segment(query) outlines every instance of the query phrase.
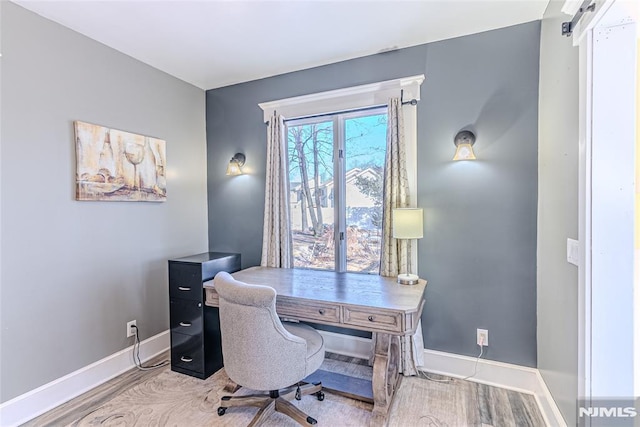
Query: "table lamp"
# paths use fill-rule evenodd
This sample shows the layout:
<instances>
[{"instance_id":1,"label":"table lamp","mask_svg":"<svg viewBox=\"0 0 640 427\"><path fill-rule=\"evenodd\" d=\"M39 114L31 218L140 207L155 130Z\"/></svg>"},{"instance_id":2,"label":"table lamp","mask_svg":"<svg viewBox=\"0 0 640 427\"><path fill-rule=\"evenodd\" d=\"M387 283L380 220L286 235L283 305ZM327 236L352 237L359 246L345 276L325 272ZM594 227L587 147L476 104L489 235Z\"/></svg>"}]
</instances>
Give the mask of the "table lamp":
<instances>
[{"instance_id":1,"label":"table lamp","mask_svg":"<svg viewBox=\"0 0 640 427\"><path fill-rule=\"evenodd\" d=\"M398 208L392 210L392 236L397 239L417 239L423 237L423 209L419 208ZM410 273L411 269L411 257L408 258L408 269L407 273L400 273L397 278L398 283L408 285L418 284L419 276Z\"/></svg>"}]
</instances>

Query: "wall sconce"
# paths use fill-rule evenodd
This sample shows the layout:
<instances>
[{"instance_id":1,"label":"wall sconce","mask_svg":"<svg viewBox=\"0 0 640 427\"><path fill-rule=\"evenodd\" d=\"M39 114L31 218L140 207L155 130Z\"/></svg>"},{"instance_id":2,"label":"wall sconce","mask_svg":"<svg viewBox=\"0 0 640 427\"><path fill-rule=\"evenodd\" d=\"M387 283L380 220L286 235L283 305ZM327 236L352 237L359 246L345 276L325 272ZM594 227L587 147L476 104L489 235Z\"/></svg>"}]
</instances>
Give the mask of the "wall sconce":
<instances>
[{"instance_id":1,"label":"wall sconce","mask_svg":"<svg viewBox=\"0 0 640 427\"><path fill-rule=\"evenodd\" d=\"M456 147L456 151L453 160L475 160L476 158L472 146L474 145L476 138L473 132L466 130L458 132L454 139L454 143Z\"/></svg>"},{"instance_id":2,"label":"wall sconce","mask_svg":"<svg viewBox=\"0 0 640 427\"><path fill-rule=\"evenodd\" d=\"M240 153L236 153L230 160L226 171L226 175L231 176L242 175L242 171L241 168L245 163L246 158L244 154Z\"/></svg>"},{"instance_id":3,"label":"wall sconce","mask_svg":"<svg viewBox=\"0 0 640 427\"><path fill-rule=\"evenodd\" d=\"M417 239L423 237L423 209L419 208L398 208L392 210L392 236L397 239ZM408 263L408 270L406 274L399 274L397 278L398 283L408 285L418 284L419 276L410 273L411 269L411 261L409 258Z\"/></svg>"}]
</instances>

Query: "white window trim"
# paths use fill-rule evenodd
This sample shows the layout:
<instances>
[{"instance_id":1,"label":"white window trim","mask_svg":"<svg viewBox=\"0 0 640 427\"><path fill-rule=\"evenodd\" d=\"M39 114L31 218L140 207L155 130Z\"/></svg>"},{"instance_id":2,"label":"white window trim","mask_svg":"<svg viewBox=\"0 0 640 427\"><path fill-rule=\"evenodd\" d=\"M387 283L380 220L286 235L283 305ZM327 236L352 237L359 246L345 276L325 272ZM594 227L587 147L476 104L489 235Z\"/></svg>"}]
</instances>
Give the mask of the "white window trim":
<instances>
[{"instance_id":1,"label":"white window trim","mask_svg":"<svg viewBox=\"0 0 640 427\"><path fill-rule=\"evenodd\" d=\"M332 113L388 104L388 99L403 96L403 100L420 100L420 87L426 77L422 74L402 78L305 95L266 102L258 104L264 113L264 121L268 122L275 112L289 119L327 113ZM417 106L408 104L403 106L405 143L406 147L407 171L410 199L410 207L417 207ZM412 257L411 264L415 274L418 270L417 241L412 239Z\"/></svg>"},{"instance_id":2,"label":"white window trim","mask_svg":"<svg viewBox=\"0 0 640 427\"><path fill-rule=\"evenodd\" d=\"M401 96L401 90L404 90L404 100L416 99L420 101L420 86L424 80L424 75L417 75L408 77L317 93L267 102L259 103L260 108L264 111L264 119L267 123L275 110L286 118L292 118L343 111L379 105L386 105L389 98Z\"/></svg>"}]
</instances>

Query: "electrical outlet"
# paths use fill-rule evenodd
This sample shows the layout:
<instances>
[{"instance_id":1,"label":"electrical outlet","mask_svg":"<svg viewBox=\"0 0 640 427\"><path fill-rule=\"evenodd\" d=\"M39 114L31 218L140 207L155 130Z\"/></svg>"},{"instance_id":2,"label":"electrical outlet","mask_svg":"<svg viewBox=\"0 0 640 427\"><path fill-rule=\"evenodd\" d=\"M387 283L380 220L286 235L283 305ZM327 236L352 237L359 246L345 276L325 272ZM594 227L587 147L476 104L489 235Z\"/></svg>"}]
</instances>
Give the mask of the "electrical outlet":
<instances>
[{"instance_id":1,"label":"electrical outlet","mask_svg":"<svg viewBox=\"0 0 640 427\"><path fill-rule=\"evenodd\" d=\"M477 329L477 345L486 346L488 346L488 330L484 329Z\"/></svg>"},{"instance_id":2,"label":"electrical outlet","mask_svg":"<svg viewBox=\"0 0 640 427\"><path fill-rule=\"evenodd\" d=\"M136 328L133 327L136 326L137 326L136 320L132 320L132 321L127 322L126 326L127 330L127 337L131 337L136 335Z\"/></svg>"}]
</instances>

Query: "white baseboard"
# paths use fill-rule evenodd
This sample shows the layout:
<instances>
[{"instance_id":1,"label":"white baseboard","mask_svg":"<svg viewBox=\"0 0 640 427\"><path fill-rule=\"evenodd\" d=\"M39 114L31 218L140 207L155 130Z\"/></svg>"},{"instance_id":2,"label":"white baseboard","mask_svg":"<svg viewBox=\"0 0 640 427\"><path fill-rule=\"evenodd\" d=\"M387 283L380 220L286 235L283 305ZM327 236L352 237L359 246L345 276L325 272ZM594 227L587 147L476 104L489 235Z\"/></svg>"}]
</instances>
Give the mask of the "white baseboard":
<instances>
[{"instance_id":1,"label":"white baseboard","mask_svg":"<svg viewBox=\"0 0 640 427\"><path fill-rule=\"evenodd\" d=\"M1 404L0 409L0 426L6 427L19 425L28 421L117 376L134 367L133 354L133 345L94 363L71 373ZM145 361L167 350L170 345L169 332L168 330L140 342L140 359Z\"/></svg>"},{"instance_id":2,"label":"white baseboard","mask_svg":"<svg viewBox=\"0 0 640 427\"><path fill-rule=\"evenodd\" d=\"M538 388L536 391L535 396L547 424L547 425L554 426L568 427L547 385L539 371L537 369L538 384Z\"/></svg>"},{"instance_id":3,"label":"white baseboard","mask_svg":"<svg viewBox=\"0 0 640 427\"><path fill-rule=\"evenodd\" d=\"M323 336L325 343L325 350L328 352L364 359L368 359L372 353L372 341L371 339L354 336L326 331L318 330L319 333Z\"/></svg>"},{"instance_id":4,"label":"white baseboard","mask_svg":"<svg viewBox=\"0 0 640 427\"><path fill-rule=\"evenodd\" d=\"M490 360L480 359L477 365L476 374L467 380L508 389L533 395L537 382L537 369L523 366L498 362ZM474 373L477 358L432 350L424 350L424 366L420 368L425 371L457 378L466 378Z\"/></svg>"},{"instance_id":5,"label":"white baseboard","mask_svg":"<svg viewBox=\"0 0 640 427\"><path fill-rule=\"evenodd\" d=\"M479 359L477 366L476 374L467 380L534 395L547 426L567 427L567 425L558 408L542 377L537 369L518 365ZM474 373L477 358L430 350L424 350L424 365L421 369L425 371L457 378L464 378Z\"/></svg>"}]
</instances>

